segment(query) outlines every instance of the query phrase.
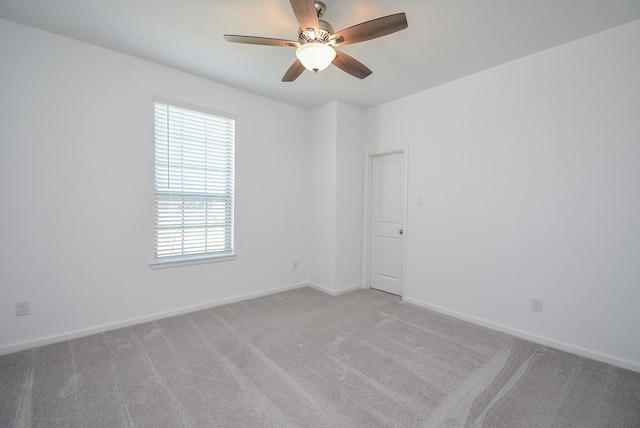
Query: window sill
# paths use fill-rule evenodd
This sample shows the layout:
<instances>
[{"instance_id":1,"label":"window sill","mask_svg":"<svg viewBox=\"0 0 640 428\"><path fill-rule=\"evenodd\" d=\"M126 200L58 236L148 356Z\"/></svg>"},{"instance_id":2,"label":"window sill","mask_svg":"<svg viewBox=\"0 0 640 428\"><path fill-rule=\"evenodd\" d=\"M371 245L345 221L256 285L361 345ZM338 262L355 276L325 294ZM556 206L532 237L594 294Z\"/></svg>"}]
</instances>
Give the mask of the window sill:
<instances>
[{"instance_id":1,"label":"window sill","mask_svg":"<svg viewBox=\"0 0 640 428\"><path fill-rule=\"evenodd\" d=\"M179 259L155 261L149 264L152 270L186 266L202 264L209 263L216 263L221 262L234 261L237 257L236 253L231 255L217 256L205 256Z\"/></svg>"}]
</instances>

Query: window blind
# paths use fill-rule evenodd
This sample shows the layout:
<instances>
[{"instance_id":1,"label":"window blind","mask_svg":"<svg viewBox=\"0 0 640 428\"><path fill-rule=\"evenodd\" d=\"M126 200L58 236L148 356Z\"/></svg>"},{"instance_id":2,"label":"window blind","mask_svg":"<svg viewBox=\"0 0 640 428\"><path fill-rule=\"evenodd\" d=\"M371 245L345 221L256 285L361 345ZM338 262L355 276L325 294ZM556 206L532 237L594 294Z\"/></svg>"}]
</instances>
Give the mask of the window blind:
<instances>
[{"instance_id":1,"label":"window blind","mask_svg":"<svg viewBox=\"0 0 640 428\"><path fill-rule=\"evenodd\" d=\"M203 257L233 255L234 159L235 120L160 102L155 102L155 262L189 260Z\"/></svg>"}]
</instances>

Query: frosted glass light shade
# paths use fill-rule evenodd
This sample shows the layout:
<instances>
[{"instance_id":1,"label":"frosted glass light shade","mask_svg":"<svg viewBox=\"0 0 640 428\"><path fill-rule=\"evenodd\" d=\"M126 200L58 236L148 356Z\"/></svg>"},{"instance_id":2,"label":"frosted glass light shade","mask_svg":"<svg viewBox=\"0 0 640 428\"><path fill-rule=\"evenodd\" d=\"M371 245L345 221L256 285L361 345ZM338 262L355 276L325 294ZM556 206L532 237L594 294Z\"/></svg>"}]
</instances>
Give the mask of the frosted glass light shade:
<instances>
[{"instance_id":1,"label":"frosted glass light shade","mask_svg":"<svg viewBox=\"0 0 640 428\"><path fill-rule=\"evenodd\" d=\"M316 72L326 69L336 57L336 51L330 46L322 43L312 42L310 43L302 44L296 51L296 55L306 69Z\"/></svg>"}]
</instances>

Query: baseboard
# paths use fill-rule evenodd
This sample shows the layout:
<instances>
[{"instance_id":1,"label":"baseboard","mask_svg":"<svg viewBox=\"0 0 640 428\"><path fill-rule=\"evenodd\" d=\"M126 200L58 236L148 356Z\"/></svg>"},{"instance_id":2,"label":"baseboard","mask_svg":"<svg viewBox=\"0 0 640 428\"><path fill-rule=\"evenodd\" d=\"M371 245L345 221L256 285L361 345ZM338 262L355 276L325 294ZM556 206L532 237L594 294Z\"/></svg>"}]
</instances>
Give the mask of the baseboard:
<instances>
[{"instance_id":1,"label":"baseboard","mask_svg":"<svg viewBox=\"0 0 640 428\"><path fill-rule=\"evenodd\" d=\"M308 286L311 285L307 283L303 283L292 285L279 287L262 291L238 296L230 298L217 300L198 305L186 307L170 311L158 313L152 315L86 329L79 330L63 334L11 345L0 347L0 355L8 354L24 350L56 343L113 330L183 314L250 299Z\"/></svg>"},{"instance_id":2,"label":"baseboard","mask_svg":"<svg viewBox=\"0 0 640 428\"><path fill-rule=\"evenodd\" d=\"M362 288L361 285L358 285L338 290L332 290L328 288L311 283L308 283L304 285L306 285L311 287L317 290L333 296L337 296L353 291L357 290Z\"/></svg>"},{"instance_id":3,"label":"baseboard","mask_svg":"<svg viewBox=\"0 0 640 428\"><path fill-rule=\"evenodd\" d=\"M183 314L250 299L308 286L330 295L336 296L360 289L360 285L338 290L333 290L311 283L301 283L292 285L279 287L267 290L209 302L199 305L191 306L116 323L76 331L17 344L0 347L0 355L2 355L91 335ZM509 334L536 343L634 371L640 372L640 363L607 355L535 335L482 319L470 316L410 298L402 298L405 302L441 313L479 325Z\"/></svg>"},{"instance_id":4,"label":"baseboard","mask_svg":"<svg viewBox=\"0 0 640 428\"><path fill-rule=\"evenodd\" d=\"M505 333L545 346L606 363L637 372L640 372L640 362L619 358L610 355L597 352L532 334L489 321L471 316L417 300L410 298L403 298L403 301L424 308L428 309L466 321L485 327Z\"/></svg>"}]
</instances>

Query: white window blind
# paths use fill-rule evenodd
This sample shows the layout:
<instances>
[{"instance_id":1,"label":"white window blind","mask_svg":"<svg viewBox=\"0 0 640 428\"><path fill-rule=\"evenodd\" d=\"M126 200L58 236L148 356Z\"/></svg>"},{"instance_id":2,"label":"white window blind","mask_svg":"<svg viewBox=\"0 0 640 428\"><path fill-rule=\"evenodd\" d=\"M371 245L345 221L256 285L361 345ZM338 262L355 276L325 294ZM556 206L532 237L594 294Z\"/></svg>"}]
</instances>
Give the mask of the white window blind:
<instances>
[{"instance_id":1,"label":"white window blind","mask_svg":"<svg viewBox=\"0 0 640 428\"><path fill-rule=\"evenodd\" d=\"M214 256L233 255L234 160L235 120L155 101L155 262L182 261Z\"/></svg>"}]
</instances>

